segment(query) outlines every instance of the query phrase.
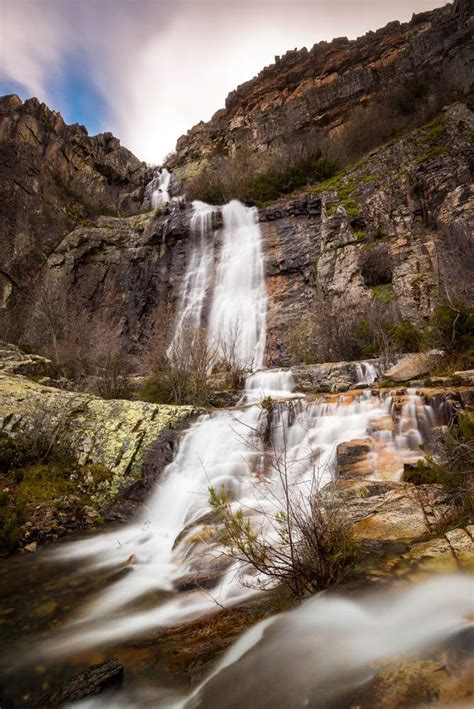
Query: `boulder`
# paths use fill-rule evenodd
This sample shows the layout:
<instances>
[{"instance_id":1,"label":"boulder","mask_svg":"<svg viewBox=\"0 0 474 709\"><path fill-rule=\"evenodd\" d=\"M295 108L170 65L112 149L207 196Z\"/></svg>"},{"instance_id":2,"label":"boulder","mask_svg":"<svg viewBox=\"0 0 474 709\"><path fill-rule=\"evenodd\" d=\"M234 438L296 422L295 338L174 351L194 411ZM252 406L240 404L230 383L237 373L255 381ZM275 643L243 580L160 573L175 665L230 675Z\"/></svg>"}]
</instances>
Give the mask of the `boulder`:
<instances>
[{"instance_id":1,"label":"boulder","mask_svg":"<svg viewBox=\"0 0 474 709\"><path fill-rule=\"evenodd\" d=\"M14 374L18 374L29 377L48 377L54 375L55 369L53 362L47 358L34 354L27 354L18 347L10 343L0 342L0 370Z\"/></svg>"},{"instance_id":2,"label":"boulder","mask_svg":"<svg viewBox=\"0 0 474 709\"><path fill-rule=\"evenodd\" d=\"M384 543L388 542L416 540L431 533L449 511L449 494L442 486L436 485L415 486L411 484L386 481L341 480L337 485L344 500L345 512L352 523L352 529L356 538L363 541Z\"/></svg>"},{"instance_id":3,"label":"boulder","mask_svg":"<svg viewBox=\"0 0 474 709\"><path fill-rule=\"evenodd\" d=\"M366 438L362 439L355 439L338 445L336 454L337 460L337 474L339 478L349 478L365 476L373 474L374 470L373 461L370 456L373 448L373 442L371 438Z\"/></svg>"},{"instance_id":4,"label":"boulder","mask_svg":"<svg viewBox=\"0 0 474 709\"><path fill-rule=\"evenodd\" d=\"M395 365L385 372L385 378L397 382L408 381L429 373L438 363L443 353L439 351L434 350L426 353L416 353L408 355L399 360Z\"/></svg>"}]
</instances>

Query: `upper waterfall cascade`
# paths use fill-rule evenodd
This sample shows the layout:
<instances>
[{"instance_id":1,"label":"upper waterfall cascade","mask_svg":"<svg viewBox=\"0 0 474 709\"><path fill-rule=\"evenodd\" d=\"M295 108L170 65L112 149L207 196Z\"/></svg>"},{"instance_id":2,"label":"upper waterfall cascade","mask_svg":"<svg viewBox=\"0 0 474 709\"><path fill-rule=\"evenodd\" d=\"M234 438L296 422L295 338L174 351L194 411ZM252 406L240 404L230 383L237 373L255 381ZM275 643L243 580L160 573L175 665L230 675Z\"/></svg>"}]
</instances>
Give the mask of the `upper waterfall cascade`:
<instances>
[{"instance_id":1,"label":"upper waterfall cascade","mask_svg":"<svg viewBox=\"0 0 474 709\"><path fill-rule=\"evenodd\" d=\"M284 493L277 463L284 455L291 487L308 498L315 481L322 486L336 476L338 444L370 436L373 443L372 478L387 477L387 459L390 479L400 479L404 461L419 458L419 444L428 437L435 420L435 412L411 391L400 413L395 418L391 395L367 391L312 401L294 392L294 378L288 370L260 370L248 376L242 400L236 408L201 415L182 437L174 460L167 466L139 518L133 524L60 547L54 558L85 559L90 570L127 568L127 572L110 584L73 624L66 626L50 641L49 650L56 652L92 647L142 633L153 628L171 626L215 611L221 606L230 606L259 593L257 571L232 561L225 553L218 533L208 521L211 511L209 488L224 492L234 508L249 514L260 535L278 544L274 527L267 520L278 512ZM230 341L237 349L239 363L258 370L264 363L267 301L261 231L254 211L235 201L224 207L221 251L213 241L213 216L215 209L202 203L194 203L191 224L192 247L176 316L177 336L188 327L207 325L209 339L225 348ZM203 575L212 579L212 593L198 587L180 592L182 586ZM160 599L142 608L131 605L160 590ZM360 382L368 384L375 373L367 366L360 371ZM380 425L392 418L393 426Z\"/></svg>"},{"instance_id":2,"label":"upper waterfall cascade","mask_svg":"<svg viewBox=\"0 0 474 709\"><path fill-rule=\"evenodd\" d=\"M162 204L167 204L170 200L170 196L169 191L171 179L171 173L165 168L162 169L150 184L148 187L151 192L151 197L152 207L155 209Z\"/></svg>"}]
</instances>

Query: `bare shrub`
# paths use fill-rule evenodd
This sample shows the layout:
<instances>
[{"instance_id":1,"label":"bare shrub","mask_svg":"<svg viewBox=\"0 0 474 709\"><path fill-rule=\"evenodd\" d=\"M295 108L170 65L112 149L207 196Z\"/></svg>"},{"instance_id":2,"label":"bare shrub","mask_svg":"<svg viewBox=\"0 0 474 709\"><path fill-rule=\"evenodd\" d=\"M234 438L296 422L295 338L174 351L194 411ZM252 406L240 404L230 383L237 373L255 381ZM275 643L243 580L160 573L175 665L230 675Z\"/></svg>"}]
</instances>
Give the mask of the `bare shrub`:
<instances>
[{"instance_id":1,"label":"bare shrub","mask_svg":"<svg viewBox=\"0 0 474 709\"><path fill-rule=\"evenodd\" d=\"M365 285L371 287L388 284L392 282L392 259L388 247L384 244L375 245L371 248L366 248L360 251L360 256L359 260L361 273L363 277Z\"/></svg>"},{"instance_id":2,"label":"bare shrub","mask_svg":"<svg viewBox=\"0 0 474 709\"><path fill-rule=\"evenodd\" d=\"M426 123L436 116L444 106L454 101L463 99L462 93L455 88L450 77L435 77L428 71L391 86L371 101L353 108L347 116L342 128L323 140L322 145L323 153L338 161L342 166L351 163L385 142Z\"/></svg>"},{"instance_id":3,"label":"bare shrub","mask_svg":"<svg viewBox=\"0 0 474 709\"><path fill-rule=\"evenodd\" d=\"M285 428L283 432L283 446L278 449L267 429L272 413L273 404L268 397L261 404L267 415L262 417L263 430L256 431L260 439L271 445L264 455L266 469L273 472L266 489L259 485L259 494L263 498L261 506L257 503L247 511L231 502L224 491L209 487L210 503L221 524L221 540L230 556L243 565L248 565L258 573L257 586L264 589L280 584L288 588L296 598L301 599L314 592L340 583L352 569L358 554L358 548L348 523L343 502L335 486L331 483L320 489L322 471L311 462L317 459L317 451L309 451L304 459L292 457L288 450Z\"/></svg>"},{"instance_id":4,"label":"bare shrub","mask_svg":"<svg viewBox=\"0 0 474 709\"><path fill-rule=\"evenodd\" d=\"M207 334L202 328L185 328L173 337L172 342L168 346L166 328L162 332L157 333L148 346L148 363L151 374L141 394L150 400L163 403L204 405L208 402L211 391L210 376L215 360L215 350L208 345Z\"/></svg>"},{"instance_id":5,"label":"bare shrub","mask_svg":"<svg viewBox=\"0 0 474 709\"><path fill-rule=\"evenodd\" d=\"M214 352L213 364L213 371L225 374L229 386L233 389L237 389L242 387L245 381L246 376L253 370L254 364L253 358L242 363L239 352L239 345L242 334L242 323L240 318L236 318L232 323L225 334L217 336L212 344Z\"/></svg>"},{"instance_id":6,"label":"bare shrub","mask_svg":"<svg viewBox=\"0 0 474 709\"><path fill-rule=\"evenodd\" d=\"M343 304L336 305L328 298L320 293L313 302L311 310L288 335L288 346L293 364L303 363L307 364L337 361L350 361L370 357L380 356L390 360L395 348L395 327L400 321L398 309L394 302L379 302L374 300L358 305L357 309Z\"/></svg>"},{"instance_id":7,"label":"bare shrub","mask_svg":"<svg viewBox=\"0 0 474 709\"><path fill-rule=\"evenodd\" d=\"M430 452L425 458L404 474L404 479L415 484L442 484L449 490L451 499L451 507L444 522L448 522L452 525L470 523L474 520L474 423L469 413L461 413L451 421L448 426L440 429L436 432L430 446Z\"/></svg>"}]
</instances>

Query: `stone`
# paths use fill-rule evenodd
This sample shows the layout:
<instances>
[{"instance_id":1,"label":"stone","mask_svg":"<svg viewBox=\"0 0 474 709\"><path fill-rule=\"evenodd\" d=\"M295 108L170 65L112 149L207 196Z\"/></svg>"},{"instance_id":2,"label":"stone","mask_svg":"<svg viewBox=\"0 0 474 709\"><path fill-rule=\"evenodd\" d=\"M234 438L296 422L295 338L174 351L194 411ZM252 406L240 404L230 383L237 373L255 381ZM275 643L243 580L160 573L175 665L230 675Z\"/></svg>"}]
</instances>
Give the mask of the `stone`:
<instances>
[{"instance_id":1,"label":"stone","mask_svg":"<svg viewBox=\"0 0 474 709\"><path fill-rule=\"evenodd\" d=\"M449 509L449 493L442 486L436 485L417 486L407 483L388 481L348 480L338 481L337 486L343 496L345 512L352 523L352 529L356 538L363 541L384 543L416 540L426 535L430 534ZM436 518L429 519L429 514L436 509Z\"/></svg>"},{"instance_id":2,"label":"stone","mask_svg":"<svg viewBox=\"0 0 474 709\"><path fill-rule=\"evenodd\" d=\"M108 132L89 137L86 129L78 124L66 125L60 115L34 97L23 102L16 96L0 97L0 146L2 168L0 178L0 239L2 246L0 261L0 306L19 307L18 303L29 297L32 279L43 263L45 255L53 252L67 234L82 222L86 222L101 213L118 213L124 209L124 197L142 189L127 207L131 213L140 211L144 185L149 169Z\"/></svg>"},{"instance_id":3,"label":"stone","mask_svg":"<svg viewBox=\"0 0 474 709\"><path fill-rule=\"evenodd\" d=\"M130 519L164 467L171 460L175 438L179 432L197 412L193 407L157 405L141 401L115 400L104 400L96 396L47 387L18 375L10 374L0 370L0 426L14 436L17 430L34 422L38 411L53 420L60 415L64 415L64 439L80 465L103 465L108 475L107 480L97 483L85 473L72 478L77 495L70 494L54 500L54 505L39 504L35 507L35 499L28 500L32 510L22 530L22 541L40 543L58 538L73 530L91 527L105 519L123 521Z\"/></svg>"},{"instance_id":4,"label":"stone","mask_svg":"<svg viewBox=\"0 0 474 709\"><path fill-rule=\"evenodd\" d=\"M342 443L337 446L336 456L337 464L337 476L340 478L351 478L371 475L374 471L374 461L370 459L370 455L373 449L373 441L370 437L363 439L356 439Z\"/></svg>"},{"instance_id":5,"label":"stone","mask_svg":"<svg viewBox=\"0 0 474 709\"><path fill-rule=\"evenodd\" d=\"M23 547L24 551L28 552L33 553L37 551L37 542L35 541L28 544L27 544Z\"/></svg>"},{"instance_id":6,"label":"stone","mask_svg":"<svg viewBox=\"0 0 474 709\"><path fill-rule=\"evenodd\" d=\"M0 342L0 370L14 374L19 374L30 377L49 377L55 373L55 367L52 361L39 355L25 353L18 347L10 343Z\"/></svg>"},{"instance_id":7,"label":"stone","mask_svg":"<svg viewBox=\"0 0 474 709\"><path fill-rule=\"evenodd\" d=\"M124 667L117 659L111 659L107 661L90 667L70 679L58 690L48 697L41 700L39 706L44 707L58 708L96 695L109 688L119 686L122 682L124 674Z\"/></svg>"},{"instance_id":8,"label":"stone","mask_svg":"<svg viewBox=\"0 0 474 709\"><path fill-rule=\"evenodd\" d=\"M385 372L385 378L398 382L408 381L415 378L428 373L438 364L443 353L439 351L432 351L424 353L416 353L408 355L399 360L395 365Z\"/></svg>"}]
</instances>

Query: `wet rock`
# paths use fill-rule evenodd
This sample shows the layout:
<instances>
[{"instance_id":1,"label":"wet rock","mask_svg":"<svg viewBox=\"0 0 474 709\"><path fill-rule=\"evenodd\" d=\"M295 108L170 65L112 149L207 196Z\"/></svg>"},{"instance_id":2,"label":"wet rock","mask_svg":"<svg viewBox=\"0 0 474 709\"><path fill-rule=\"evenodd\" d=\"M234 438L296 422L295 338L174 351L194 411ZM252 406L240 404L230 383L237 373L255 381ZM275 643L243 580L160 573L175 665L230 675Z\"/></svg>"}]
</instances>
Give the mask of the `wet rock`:
<instances>
[{"instance_id":1,"label":"wet rock","mask_svg":"<svg viewBox=\"0 0 474 709\"><path fill-rule=\"evenodd\" d=\"M94 696L106 690L121 684L124 676L124 667L115 659L111 659L106 662L90 667L69 680L56 692L40 702L41 707L56 708Z\"/></svg>"},{"instance_id":2,"label":"wet rock","mask_svg":"<svg viewBox=\"0 0 474 709\"><path fill-rule=\"evenodd\" d=\"M363 439L355 439L338 445L336 454L337 464L337 474L339 478L356 478L373 474L374 470L373 460L371 460L370 455L373 449L373 441L369 438Z\"/></svg>"},{"instance_id":3,"label":"wet rock","mask_svg":"<svg viewBox=\"0 0 474 709\"><path fill-rule=\"evenodd\" d=\"M350 705L350 709L392 709L396 707L438 705L452 707L456 705L465 706L464 700L472 695L474 688L472 677L473 665L466 658L458 657L447 658L445 653L437 659L420 659L397 663L392 663L377 672L375 678L357 692Z\"/></svg>"}]
</instances>

